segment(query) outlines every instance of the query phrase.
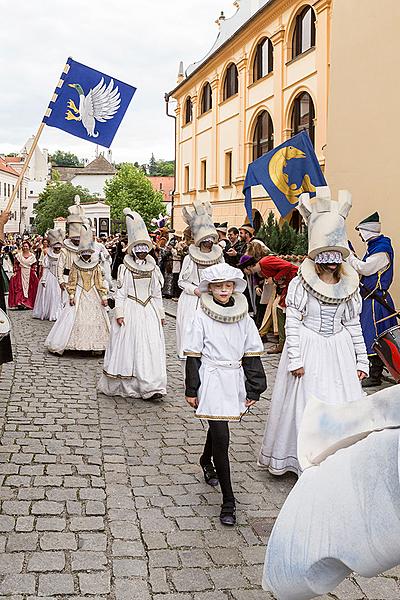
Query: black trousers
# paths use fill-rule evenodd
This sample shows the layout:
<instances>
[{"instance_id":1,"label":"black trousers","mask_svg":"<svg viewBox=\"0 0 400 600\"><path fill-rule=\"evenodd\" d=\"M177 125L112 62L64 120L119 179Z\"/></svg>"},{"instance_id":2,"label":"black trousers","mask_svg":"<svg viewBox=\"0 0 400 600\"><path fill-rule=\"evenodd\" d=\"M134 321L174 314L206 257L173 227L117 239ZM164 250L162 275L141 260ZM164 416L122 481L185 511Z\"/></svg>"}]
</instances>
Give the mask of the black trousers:
<instances>
[{"instance_id":1,"label":"black trousers","mask_svg":"<svg viewBox=\"0 0 400 600\"><path fill-rule=\"evenodd\" d=\"M229 448L230 436L228 421L218 421L210 420L206 441L201 459L201 464L205 465L213 462L218 476L223 497L223 502L234 502L234 496L231 483L229 456L228 452Z\"/></svg>"}]
</instances>

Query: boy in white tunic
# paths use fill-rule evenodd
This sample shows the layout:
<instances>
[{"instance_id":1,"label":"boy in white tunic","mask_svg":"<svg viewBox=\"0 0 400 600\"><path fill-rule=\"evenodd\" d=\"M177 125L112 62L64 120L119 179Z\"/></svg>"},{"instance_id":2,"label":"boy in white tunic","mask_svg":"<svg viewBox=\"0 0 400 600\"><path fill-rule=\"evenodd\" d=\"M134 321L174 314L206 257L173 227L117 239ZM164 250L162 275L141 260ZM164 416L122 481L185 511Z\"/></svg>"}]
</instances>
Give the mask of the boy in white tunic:
<instances>
[{"instance_id":1,"label":"boy in white tunic","mask_svg":"<svg viewBox=\"0 0 400 600\"><path fill-rule=\"evenodd\" d=\"M200 461L206 483L215 486L220 482L223 499L220 516L221 524L233 526L236 522L235 509L235 500L231 482L228 452L229 448L229 421L238 421L259 398L266 388L266 378L260 357L264 350L262 342L254 322L248 314L247 301L242 292L247 288L241 270L222 263L202 270L199 289L201 293L200 308L196 314L192 329L185 342L186 370L186 400L196 411L196 417L208 420L209 426L206 443Z\"/></svg>"},{"instance_id":2,"label":"boy in white tunic","mask_svg":"<svg viewBox=\"0 0 400 600\"><path fill-rule=\"evenodd\" d=\"M61 229L50 229L47 233L47 238L49 242L49 248L47 253L43 259L43 273L39 283L38 290L33 311L33 317L42 320L56 321L60 314L63 307L64 301L63 296L67 294L60 288L57 276L57 269L63 243L64 235Z\"/></svg>"},{"instance_id":3,"label":"boy in white tunic","mask_svg":"<svg viewBox=\"0 0 400 600\"><path fill-rule=\"evenodd\" d=\"M107 298L107 289L104 285L101 268L97 259L93 257L94 249L91 231L89 225L82 225L78 255L72 264L66 289L69 297L69 302L64 308L46 340L45 345L51 353L61 354L66 350L101 352L105 350L108 342L110 325L106 309L108 305Z\"/></svg>"},{"instance_id":4,"label":"boy in white tunic","mask_svg":"<svg viewBox=\"0 0 400 600\"><path fill-rule=\"evenodd\" d=\"M115 298L115 313L110 340L105 356L103 374L99 382L99 390L106 395L148 399L158 399L165 395L167 382L165 346L163 327L165 317L161 293L163 285L163 277L153 258L148 254L152 248L152 243L143 219L138 213L125 209L128 238L128 245L124 262L119 268Z\"/></svg>"}]
</instances>

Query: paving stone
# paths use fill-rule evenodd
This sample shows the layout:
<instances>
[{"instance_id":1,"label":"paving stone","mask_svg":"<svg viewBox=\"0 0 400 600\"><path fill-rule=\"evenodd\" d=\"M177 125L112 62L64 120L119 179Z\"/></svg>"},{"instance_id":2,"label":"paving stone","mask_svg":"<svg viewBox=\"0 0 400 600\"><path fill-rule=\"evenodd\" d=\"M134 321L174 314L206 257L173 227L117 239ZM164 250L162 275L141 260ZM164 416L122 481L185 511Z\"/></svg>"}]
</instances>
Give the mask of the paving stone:
<instances>
[{"instance_id":1,"label":"paving stone","mask_svg":"<svg viewBox=\"0 0 400 600\"><path fill-rule=\"evenodd\" d=\"M64 552L33 552L30 556L28 561L27 570L37 572L43 572L62 571L65 566L65 556Z\"/></svg>"},{"instance_id":2,"label":"paving stone","mask_svg":"<svg viewBox=\"0 0 400 600\"><path fill-rule=\"evenodd\" d=\"M85 551L71 552L71 557L72 571L84 571L99 570L103 570L107 568L107 558L105 552Z\"/></svg>"},{"instance_id":3,"label":"paving stone","mask_svg":"<svg viewBox=\"0 0 400 600\"><path fill-rule=\"evenodd\" d=\"M63 531L66 527L66 519L58 517L37 517L36 527L37 531Z\"/></svg>"},{"instance_id":4,"label":"paving stone","mask_svg":"<svg viewBox=\"0 0 400 600\"><path fill-rule=\"evenodd\" d=\"M197 568L187 568L179 570L174 570L171 574L171 578L177 591L182 592L189 592L204 591L213 587L205 572L201 569Z\"/></svg>"},{"instance_id":5,"label":"paving stone","mask_svg":"<svg viewBox=\"0 0 400 600\"><path fill-rule=\"evenodd\" d=\"M15 574L13 575L6 575L3 580L0 584L0 594L4 594L6 596L19 593L24 594L35 594L35 577L30 574Z\"/></svg>"},{"instance_id":6,"label":"paving stone","mask_svg":"<svg viewBox=\"0 0 400 600\"><path fill-rule=\"evenodd\" d=\"M115 579L115 600L152 600L147 582L143 579L137 578L133 580L127 579Z\"/></svg>"},{"instance_id":7,"label":"paving stone","mask_svg":"<svg viewBox=\"0 0 400 600\"><path fill-rule=\"evenodd\" d=\"M366 596L371 600L398 600L400 596L400 586L395 580L382 577L377 577L370 579L360 577L356 577L355 580L358 584Z\"/></svg>"},{"instance_id":8,"label":"paving stone","mask_svg":"<svg viewBox=\"0 0 400 600\"><path fill-rule=\"evenodd\" d=\"M74 583L73 578L70 574L53 573L49 574L39 575L39 587L38 596L53 596L67 594L72 594L74 591Z\"/></svg>"},{"instance_id":9,"label":"paving stone","mask_svg":"<svg viewBox=\"0 0 400 600\"><path fill-rule=\"evenodd\" d=\"M11 516L6 516L0 515L0 532L9 532L14 530L15 522L15 518Z\"/></svg>"},{"instance_id":10,"label":"paving stone","mask_svg":"<svg viewBox=\"0 0 400 600\"><path fill-rule=\"evenodd\" d=\"M105 506L103 502L99 501L87 501L85 511L86 515L104 515L106 511L105 510Z\"/></svg>"},{"instance_id":11,"label":"paving stone","mask_svg":"<svg viewBox=\"0 0 400 600\"><path fill-rule=\"evenodd\" d=\"M70 527L71 531L93 531L100 530L98 531L104 530L104 521L102 517L73 517L71 520Z\"/></svg>"},{"instance_id":12,"label":"paving stone","mask_svg":"<svg viewBox=\"0 0 400 600\"><path fill-rule=\"evenodd\" d=\"M0 553L0 575L6 575L10 574L11 575L21 573L24 561L24 553L14 554L8 554Z\"/></svg>"},{"instance_id":13,"label":"paving stone","mask_svg":"<svg viewBox=\"0 0 400 600\"><path fill-rule=\"evenodd\" d=\"M137 542L125 540L114 540L112 547L112 552L114 556L121 557L140 557L145 556L145 550L141 542Z\"/></svg>"},{"instance_id":14,"label":"paving stone","mask_svg":"<svg viewBox=\"0 0 400 600\"><path fill-rule=\"evenodd\" d=\"M78 545L80 550L91 551L95 551L102 552L106 550L107 546L107 538L105 534L97 533L83 533L78 536L79 541Z\"/></svg>"},{"instance_id":15,"label":"paving stone","mask_svg":"<svg viewBox=\"0 0 400 600\"><path fill-rule=\"evenodd\" d=\"M72 533L43 533L40 539L40 546L42 550L77 550L77 541L75 535Z\"/></svg>"},{"instance_id":16,"label":"paving stone","mask_svg":"<svg viewBox=\"0 0 400 600\"><path fill-rule=\"evenodd\" d=\"M212 569L209 571L209 575L213 582L217 590L229 590L250 587L248 583L237 568L226 567L224 568L216 569Z\"/></svg>"},{"instance_id":17,"label":"paving stone","mask_svg":"<svg viewBox=\"0 0 400 600\"><path fill-rule=\"evenodd\" d=\"M44 501L35 502L32 504L31 513L37 515L58 515L62 513L64 509L64 504L60 502L56 502L48 501L42 500Z\"/></svg>"},{"instance_id":18,"label":"paving stone","mask_svg":"<svg viewBox=\"0 0 400 600\"><path fill-rule=\"evenodd\" d=\"M6 548L6 552L25 551L32 551L36 549L38 541L38 533L11 533L8 538Z\"/></svg>"},{"instance_id":19,"label":"paving stone","mask_svg":"<svg viewBox=\"0 0 400 600\"><path fill-rule=\"evenodd\" d=\"M179 561L177 551L168 549L166 550L153 550L148 552L149 562L150 567L179 567Z\"/></svg>"},{"instance_id":20,"label":"paving stone","mask_svg":"<svg viewBox=\"0 0 400 600\"><path fill-rule=\"evenodd\" d=\"M85 595L88 594L109 594L110 590L110 577L109 573L96 573L92 574L86 573L79 573L79 585L81 593Z\"/></svg>"},{"instance_id":21,"label":"paving stone","mask_svg":"<svg viewBox=\"0 0 400 600\"><path fill-rule=\"evenodd\" d=\"M18 532L29 532L33 531L34 527L34 517L30 516L20 516L22 517L18 517L16 522L15 529Z\"/></svg>"},{"instance_id":22,"label":"paving stone","mask_svg":"<svg viewBox=\"0 0 400 600\"><path fill-rule=\"evenodd\" d=\"M148 574L147 569L147 565L146 561L138 559L126 558L120 559L113 559L113 573L116 578L125 577L147 577Z\"/></svg>"}]
</instances>

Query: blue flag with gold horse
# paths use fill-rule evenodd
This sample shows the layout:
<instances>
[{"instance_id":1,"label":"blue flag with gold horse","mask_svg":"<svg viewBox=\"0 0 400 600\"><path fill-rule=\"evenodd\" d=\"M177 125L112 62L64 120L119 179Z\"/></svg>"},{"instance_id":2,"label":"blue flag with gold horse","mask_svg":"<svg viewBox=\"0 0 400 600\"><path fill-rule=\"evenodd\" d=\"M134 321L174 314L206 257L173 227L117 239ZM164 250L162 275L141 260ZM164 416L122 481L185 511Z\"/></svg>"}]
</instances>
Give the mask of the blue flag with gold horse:
<instances>
[{"instance_id":1,"label":"blue flag with gold horse","mask_svg":"<svg viewBox=\"0 0 400 600\"><path fill-rule=\"evenodd\" d=\"M78 137L106 147L110 146L135 92L136 88L69 58L66 64L43 120L46 125L58 128Z\"/></svg>"},{"instance_id":2,"label":"blue flag with gold horse","mask_svg":"<svg viewBox=\"0 0 400 600\"><path fill-rule=\"evenodd\" d=\"M288 215L297 205L299 196L304 192L314 193L316 187L327 185L309 136L303 131L249 164L244 184L243 193L245 197L245 207L250 223L252 223L252 203L251 186L262 185L275 204L282 217Z\"/></svg>"}]
</instances>

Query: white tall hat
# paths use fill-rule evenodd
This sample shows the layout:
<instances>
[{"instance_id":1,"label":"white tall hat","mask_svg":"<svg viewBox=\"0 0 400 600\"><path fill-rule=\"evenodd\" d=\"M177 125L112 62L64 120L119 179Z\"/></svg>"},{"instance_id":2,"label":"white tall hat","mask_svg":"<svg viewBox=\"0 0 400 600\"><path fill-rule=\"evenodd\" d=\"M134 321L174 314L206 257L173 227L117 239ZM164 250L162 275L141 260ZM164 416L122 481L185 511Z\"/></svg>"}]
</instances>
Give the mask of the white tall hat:
<instances>
[{"instance_id":1,"label":"white tall hat","mask_svg":"<svg viewBox=\"0 0 400 600\"><path fill-rule=\"evenodd\" d=\"M81 226L85 219L85 211L83 207L80 203L80 196L76 194L74 201L74 205L70 206L68 209L69 214L67 218L68 230L69 237L79 237L81 233Z\"/></svg>"},{"instance_id":2,"label":"white tall hat","mask_svg":"<svg viewBox=\"0 0 400 600\"><path fill-rule=\"evenodd\" d=\"M244 279L242 271L225 263L219 263L201 270L200 277L199 291L203 293L208 291L208 285L211 283L234 282L235 286L235 292L243 293L246 288L247 284Z\"/></svg>"},{"instance_id":3,"label":"white tall hat","mask_svg":"<svg viewBox=\"0 0 400 600\"><path fill-rule=\"evenodd\" d=\"M153 247L153 245L146 226L140 214L134 211L129 208L125 208L123 212L126 216L126 225L128 237L128 241L127 252L129 253L135 245L147 245L149 252Z\"/></svg>"},{"instance_id":4,"label":"white tall hat","mask_svg":"<svg viewBox=\"0 0 400 600\"><path fill-rule=\"evenodd\" d=\"M86 223L80 225L80 240L78 249L78 253L85 251L89 251L93 253L95 252L95 246L92 232L90 226Z\"/></svg>"},{"instance_id":5,"label":"white tall hat","mask_svg":"<svg viewBox=\"0 0 400 600\"><path fill-rule=\"evenodd\" d=\"M316 187L316 196L311 199L309 194L305 193L301 195L298 207L299 212L307 223L309 240L308 255L313 261L319 253L330 251L336 251L341 252L344 258L348 257L350 253L345 222L352 205L352 198L350 192L346 190L340 190L338 193L338 201L331 200L331 191L328 186Z\"/></svg>"},{"instance_id":6,"label":"white tall hat","mask_svg":"<svg viewBox=\"0 0 400 600\"><path fill-rule=\"evenodd\" d=\"M58 228L54 229L49 229L47 232L46 237L48 238L50 246L54 246L56 244L62 244L64 240L64 234L62 230Z\"/></svg>"},{"instance_id":7,"label":"white tall hat","mask_svg":"<svg viewBox=\"0 0 400 600\"><path fill-rule=\"evenodd\" d=\"M209 201L199 201L194 203L192 208L190 209L183 207L182 214L184 221L189 225L193 238L195 246L200 246L201 242L208 238L212 238L216 243L218 240L218 235L212 219L212 207Z\"/></svg>"}]
</instances>

